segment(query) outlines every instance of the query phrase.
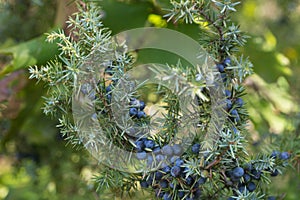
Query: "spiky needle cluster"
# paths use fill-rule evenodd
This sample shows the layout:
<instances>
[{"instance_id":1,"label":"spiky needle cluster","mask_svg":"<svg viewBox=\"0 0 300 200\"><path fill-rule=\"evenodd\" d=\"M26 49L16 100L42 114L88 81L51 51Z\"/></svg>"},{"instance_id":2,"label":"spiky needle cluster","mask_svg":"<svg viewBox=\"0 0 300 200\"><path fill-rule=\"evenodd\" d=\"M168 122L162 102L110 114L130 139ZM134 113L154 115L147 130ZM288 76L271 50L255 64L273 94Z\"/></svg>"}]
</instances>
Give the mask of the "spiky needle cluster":
<instances>
[{"instance_id":1,"label":"spiky needle cluster","mask_svg":"<svg viewBox=\"0 0 300 200\"><path fill-rule=\"evenodd\" d=\"M194 23L199 24L201 31L200 45L212 55L216 63L214 67L220 74L225 87L224 95L225 99L223 109L227 116L225 124L210 148L206 152L201 151L203 136L197 134L191 146L186 152L182 152L182 144L167 144L176 132L179 116L178 100L168 91L161 88L157 91L163 98L166 121L161 133L152 137L145 137L139 134L134 136L118 128L112 119L111 100L113 91L118 81L131 66L133 60L130 54L115 53L115 58L109 62L102 63L106 68L102 77L95 83L87 83L80 86L80 92L93 100L97 111L92 118L105 126L107 135L116 145L133 151L137 159L146 161L149 166L155 163L160 163L160 168L150 173L131 174L114 170L107 167L95 180L100 191L109 188L122 193L141 187L151 191L155 191L155 197L165 199L177 199L276 199L266 193L271 176L277 176L284 169L290 156L289 152L279 152L275 151L269 155L262 155L252 156L247 153L245 136L248 117L242 97L245 93L242 83L248 75L252 74L252 64L239 53L239 48L245 44L247 37L230 19L230 14L240 2L209 0L183 0L177 1L171 0L172 7L165 16L169 22L178 23ZM72 111L71 98L74 88L74 82L82 72L81 66L91 53L97 51L101 54L116 51L116 47L111 43L111 34L108 28L104 27L101 20L102 16L101 9L93 4L87 3L84 9L79 6L79 11L68 22L72 34L67 37L63 31L50 33L47 38L47 42L57 42L61 52L58 58L41 67L30 67L30 77L44 82L48 88L48 95L45 99L44 112L58 119L61 132L68 142L76 146L87 146L77 134L78 128L74 123L71 116ZM149 122L150 116L144 110L148 103L140 99L138 93L134 91L128 95L128 116L135 121L138 127ZM210 111L209 91L203 88L204 99L196 96L201 113L199 123L203 129L199 132L206 132L205 125L211 120ZM197 80L197 69L190 69L178 64L172 67L192 81ZM93 134L88 143L93 144ZM92 86L97 89L91 91Z\"/></svg>"}]
</instances>

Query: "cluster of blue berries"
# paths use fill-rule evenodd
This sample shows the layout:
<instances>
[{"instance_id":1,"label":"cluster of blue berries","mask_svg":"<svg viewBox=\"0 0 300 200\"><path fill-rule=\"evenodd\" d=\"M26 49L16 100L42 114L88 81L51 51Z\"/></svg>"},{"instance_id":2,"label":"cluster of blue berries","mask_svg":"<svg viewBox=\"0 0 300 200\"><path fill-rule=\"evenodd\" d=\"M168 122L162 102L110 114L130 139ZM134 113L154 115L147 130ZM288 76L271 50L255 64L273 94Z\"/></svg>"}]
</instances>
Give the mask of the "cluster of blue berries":
<instances>
[{"instance_id":1,"label":"cluster of blue berries","mask_svg":"<svg viewBox=\"0 0 300 200\"><path fill-rule=\"evenodd\" d=\"M146 175L142 176L139 180L142 188L152 188L155 192L156 197L160 199L167 200L179 199L190 200L202 199L204 193L203 189L208 178L194 173L189 169L186 158L194 157L198 159L201 145L198 143L193 144L188 152L183 152L182 144L168 144L161 146L154 141L155 140L143 137L136 140L134 144L134 149L136 153L136 158L145 162L149 168L155 167L158 169ZM239 195L238 193L253 192L256 190L262 175L276 176L280 173L278 169L267 169L259 170L255 168L255 164L246 164L244 167L237 166L220 174L224 181L225 187L233 191L233 196L229 197L228 200L236 199ZM236 90L230 90L225 90L225 109L228 113L229 120L236 124L241 122L241 110L245 103ZM147 116L144 110L146 106L145 102L136 98L131 98L129 104L129 116L137 120L141 120ZM228 79L228 73L230 70L226 68L232 64L230 58L226 58L223 62L216 65L225 83ZM280 152L274 151L269 157L283 161L289 160L290 154L287 152ZM111 93L116 81L113 80L112 83L105 88L105 94L108 102L111 103ZM209 170L215 168L207 162L209 161L204 161L205 166L201 166L201 170ZM109 67L104 72L112 76L116 69L113 67ZM277 199L273 196L269 196L267 200L272 200ZM209 165L209 169L204 167Z\"/></svg>"},{"instance_id":2,"label":"cluster of blue berries","mask_svg":"<svg viewBox=\"0 0 300 200\"><path fill-rule=\"evenodd\" d=\"M226 101L226 111L229 113L230 117L231 120L236 123L240 122L240 116L238 110L240 108L244 105L244 102L242 98L238 97L233 97L232 92L228 90L225 90L225 94L226 98L225 103Z\"/></svg>"},{"instance_id":3,"label":"cluster of blue berries","mask_svg":"<svg viewBox=\"0 0 300 200\"><path fill-rule=\"evenodd\" d=\"M116 84L118 81L118 79L112 79L111 83L107 86L105 87L106 97L107 103L109 104L111 103L112 93L113 88ZM113 65L109 66L105 69L105 73L110 76L113 76L116 68L118 67Z\"/></svg>"},{"instance_id":4,"label":"cluster of blue berries","mask_svg":"<svg viewBox=\"0 0 300 200\"><path fill-rule=\"evenodd\" d=\"M225 94L226 98L225 103L225 107L226 111L230 114L230 118L233 122L237 123L240 122L240 118L238 110L238 108L241 108L244 104L244 102L242 98L238 97L234 97L232 92L229 90L225 90ZM228 77L227 73L225 72L228 71L226 68L231 65L231 60L228 56L227 58L225 58L223 62L217 64L216 66L217 70L221 73L221 76L224 82L226 82Z\"/></svg>"},{"instance_id":5,"label":"cluster of blue berries","mask_svg":"<svg viewBox=\"0 0 300 200\"><path fill-rule=\"evenodd\" d=\"M271 158L283 160L284 162L284 160L288 160L290 158L290 154L289 152L285 152L273 151L271 155Z\"/></svg>"},{"instance_id":6,"label":"cluster of blue berries","mask_svg":"<svg viewBox=\"0 0 300 200\"><path fill-rule=\"evenodd\" d=\"M154 144L153 140L143 139L136 142L138 153L138 159L147 159L147 164L150 165L154 162L160 162L162 167L158 170L152 173L142 180L140 182L141 187L145 188L152 187L155 191L157 198L161 198L164 200L180 199L193 200L199 199L202 193L201 186L206 182L207 178L198 175L196 176L189 175L186 173L190 170L185 166L185 161L179 156L183 153L181 145L177 144L172 145L166 145L161 148ZM191 149L192 153L198 156L200 148L200 144L194 144ZM147 151L152 151L152 154L145 155ZM151 149L148 148L150 145Z\"/></svg>"},{"instance_id":7,"label":"cluster of blue berries","mask_svg":"<svg viewBox=\"0 0 300 200\"><path fill-rule=\"evenodd\" d=\"M130 101L129 115L134 118L140 119L146 117L146 115L144 111L145 106L146 106L144 101L139 100L135 98L132 98ZM112 91L113 87L117 82L118 80L113 79L111 84L110 84L105 88L107 101L109 104L111 101L112 95ZM121 70L120 67L114 65L110 65L112 66L108 66L105 70L105 73L108 75L113 76L116 70Z\"/></svg>"},{"instance_id":8,"label":"cluster of blue berries","mask_svg":"<svg viewBox=\"0 0 300 200\"><path fill-rule=\"evenodd\" d=\"M227 58L225 58L223 62L217 64L216 66L217 70L221 73L221 77L224 83L225 82L227 81L227 77L228 77L226 73L227 69L226 71L226 68L231 65L231 60L228 56Z\"/></svg>"},{"instance_id":9,"label":"cluster of blue berries","mask_svg":"<svg viewBox=\"0 0 300 200\"><path fill-rule=\"evenodd\" d=\"M142 188L148 188L150 187L155 190L156 197L165 200L179 199L194 200L199 198L202 192L200 188L206 181L206 177L186 175L189 169L184 166L185 162L180 156L183 154L183 149L181 145L177 144L160 146L156 144L154 140L146 138L140 138L135 142L136 158L140 160L146 160L147 166L150 167L154 167L159 166L159 169L147 175L144 179L140 180L140 184ZM145 102L133 98L130 102L130 108L129 112L130 116L135 117L139 119L146 116L143 110L145 107ZM194 144L191 149L192 154L198 155L200 150L200 144Z\"/></svg>"},{"instance_id":10,"label":"cluster of blue berries","mask_svg":"<svg viewBox=\"0 0 300 200\"><path fill-rule=\"evenodd\" d=\"M144 111L145 106L145 102L137 99L136 98L132 98L130 101L130 105L129 114L131 117L141 119L141 118L145 118L146 116L145 112Z\"/></svg>"},{"instance_id":11,"label":"cluster of blue berries","mask_svg":"<svg viewBox=\"0 0 300 200\"><path fill-rule=\"evenodd\" d=\"M112 84L109 85L105 88L107 101L109 103L111 103L112 93L111 95L112 88Z\"/></svg>"},{"instance_id":12,"label":"cluster of blue berries","mask_svg":"<svg viewBox=\"0 0 300 200\"><path fill-rule=\"evenodd\" d=\"M158 164L163 167L166 167L168 162L171 162L173 158L178 158L182 153L182 149L181 145L177 144L172 145L166 145L161 148L160 146L156 144L153 140L145 138L142 138L135 142L135 144L137 153L137 157L139 160L143 160L147 159L147 163L150 168L154 164L158 165Z\"/></svg>"},{"instance_id":13,"label":"cluster of blue berries","mask_svg":"<svg viewBox=\"0 0 300 200\"><path fill-rule=\"evenodd\" d=\"M257 184L260 180L264 172L262 170L258 170L254 168L252 164L248 163L250 164L247 164L243 167L236 167L230 171L225 172L226 176L230 179L230 181L226 183L243 194L245 191L252 192L257 188ZM289 159L291 155L287 152L283 152L273 151L273 152L270 157L276 159L281 159L279 160L285 161ZM279 171L276 169L270 170L272 169L265 169L265 171L269 172L270 176L274 177L278 175ZM275 197L271 196L267 198L269 199L276 199ZM229 196L228 200L233 200L234 198Z\"/></svg>"},{"instance_id":14,"label":"cluster of blue berries","mask_svg":"<svg viewBox=\"0 0 300 200\"><path fill-rule=\"evenodd\" d=\"M121 76L125 71L124 66L121 61L117 59L118 60L113 61L105 68L104 73L109 76L110 76L111 83L107 86L105 87L106 97L107 103L111 103L112 94L112 90L114 86L118 83L119 79L114 75L118 74L118 76ZM131 59L130 55L127 59L129 59L127 62L129 63Z\"/></svg>"},{"instance_id":15,"label":"cluster of blue berries","mask_svg":"<svg viewBox=\"0 0 300 200\"><path fill-rule=\"evenodd\" d=\"M244 168L240 167L236 167L231 171L226 172L226 176L230 178L231 182L230 184L231 184L242 193L246 190L250 192L253 192L256 188L256 182L260 180L262 173L262 171L254 169L252 165L251 164L247 164Z\"/></svg>"},{"instance_id":16,"label":"cluster of blue berries","mask_svg":"<svg viewBox=\"0 0 300 200\"><path fill-rule=\"evenodd\" d=\"M242 98L238 97L234 97L233 92L229 90L226 89L225 92L226 99L225 102L225 108L228 113L229 113L231 121L235 122L236 123L240 122L240 116L238 110L240 108L244 105L244 102ZM226 67L230 66L231 64L231 60L228 56L222 63L218 63L216 66L217 70L221 73L221 76L224 82L226 82L227 78Z\"/></svg>"}]
</instances>

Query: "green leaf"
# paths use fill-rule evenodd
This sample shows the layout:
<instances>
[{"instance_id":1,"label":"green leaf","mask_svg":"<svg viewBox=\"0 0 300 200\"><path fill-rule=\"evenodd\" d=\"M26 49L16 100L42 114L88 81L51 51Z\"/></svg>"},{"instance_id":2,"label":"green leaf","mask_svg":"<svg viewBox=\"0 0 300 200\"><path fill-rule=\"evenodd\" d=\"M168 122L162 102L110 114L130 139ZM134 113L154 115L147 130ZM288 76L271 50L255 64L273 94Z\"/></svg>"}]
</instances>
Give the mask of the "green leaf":
<instances>
[{"instance_id":1,"label":"green leaf","mask_svg":"<svg viewBox=\"0 0 300 200\"><path fill-rule=\"evenodd\" d=\"M46 36L45 37L44 35L37 38L28 41L23 43L21 43L11 47L0 49L0 56L2 53L2 55L10 57L11 55L11 62L0 69L0 78L1 78L7 74L20 69L25 68L32 65L40 65L45 64L48 60L53 59L56 54L58 54L58 48L56 44L53 44L45 42Z\"/></svg>"}]
</instances>

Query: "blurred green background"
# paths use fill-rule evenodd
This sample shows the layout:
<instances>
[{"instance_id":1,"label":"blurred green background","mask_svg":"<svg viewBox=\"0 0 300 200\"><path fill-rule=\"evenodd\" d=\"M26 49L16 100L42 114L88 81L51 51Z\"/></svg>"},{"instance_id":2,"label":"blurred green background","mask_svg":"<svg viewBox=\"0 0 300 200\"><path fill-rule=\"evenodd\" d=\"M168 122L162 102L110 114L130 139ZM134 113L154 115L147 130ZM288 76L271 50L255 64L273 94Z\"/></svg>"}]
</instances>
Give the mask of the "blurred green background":
<instances>
[{"instance_id":1,"label":"blurred green background","mask_svg":"<svg viewBox=\"0 0 300 200\"><path fill-rule=\"evenodd\" d=\"M93 182L93 175L102 171L95 160L89 156L87 152L79 149L74 149L63 140L56 127L57 121L45 116L42 112L43 102L42 95L46 95L46 90L42 84L28 80L29 74L26 68L30 65L40 65L44 64L58 53L56 45L44 43L44 33L59 28L65 28L65 22L68 16L76 10L75 2L66 0L0 0L0 199L24 200L47 199L101 199L112 198L109 193L95 192L95 186ZM233 16L233 20L241 25L241 29L251 36L246 46L241 50L245 56L249 56L254 65L255 74L247 79L245 83L249 95L245 97L251 120L249 124L249 149L252 153L269 152L275 149L284 150L293 153L293 159L290 166L284 175L274 179L271 188L273 194L278 195L281 199L296 200L300 199L300 116L299 112L300 92L300 68L299 64L300 44L300 0L243 0L237 11ZM156 15L162 14L160 7L168 7L165 0L128 0L124 1L110 0L104 0L99 3L104 9L104 24L110 27L114 33L130 28L153 25L171 27ZM195 38L198 38L197 26L183 26L176 28ZM131 195L140 196L139 192Z\"/></svg>"}]
</instances>

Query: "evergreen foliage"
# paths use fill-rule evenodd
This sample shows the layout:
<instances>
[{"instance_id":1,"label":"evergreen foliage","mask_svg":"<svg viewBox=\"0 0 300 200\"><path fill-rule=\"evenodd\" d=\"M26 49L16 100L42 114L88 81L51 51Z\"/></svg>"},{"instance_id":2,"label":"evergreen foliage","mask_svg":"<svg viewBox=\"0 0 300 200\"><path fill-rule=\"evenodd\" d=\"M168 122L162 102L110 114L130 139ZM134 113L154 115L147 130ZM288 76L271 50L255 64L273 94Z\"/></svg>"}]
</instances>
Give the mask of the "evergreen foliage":
<instances>
[{"instance_id":1,"label":"evergreen foliage","mask_svg":"<svg viewBox=\"0 0 300 200\"><path fill-rule=\"evenodd\" d=\"M164 87L158 87L156 91L164 104L166 122L163 126L162 131L152 137L145 137L139 133L134 136L116 126L116 122L112 119L112 95L118 82L127 71L131 69L135 60L134 54L128 53L119 53L118 48L111 43L111 31L101 23L103 13L97 5L87 2L83 6L79 6L79 11L68 21L71 31L71 35L67 35L62 31L50 33L47 38L47 42L57 42L61 52L57 59L40 68L36 66L30 68L30 77L42 82L46 85L48 92L43 109L45 114L59 119L58 127L69 143L77 147L96 147L98 137L90 133L84 139L77 134L79 129L72 119L72 97L74 90L79 89L79 93L94 103L97 112L90 118L98 121L105 129L106 136L111 140L112 144L131 151L138 160L144 160L149 167L155 163L159 163L157 170L145 173L132 174L118 171L104 165L100 174L95 177L98 191L110 189L121 194L142 188L151 192L158 198L167 199L273 199L268 192L268 185L271 181L271 177L282 173L291 155L289 152L282 152L274 151L269 154L249 155L246 140L248 115L243 98L246 93L243 84L244 79L253 73L252 65L248 58L239 53L240 47L244 46L248 37L231 21L230 14L236 11L236 7L240 3L227 0L220 1L192 0L185 0L175 1L171 0L172 8L166 10L165 18L171 23L192 23L200 25L201 38L199 42L205 50L211 54L215 62L214 68L219 74L224 84L224 104L220 105L226 114L225 124L214 139L213 145L203 150L205 137L210 121L213 120L210 95L208 85L201 83L201 95L194 95L200 115L198 120L199 130L191 145L186 152L181 152L183 144L168 144L177 132L181 117L178 98ZM102 55L113 52L116 58L108 63L99 63L106 68L101 79L96 82L87 82L77 87L73 84L86 69L82 69L82 65L95 50ZM127 118L131 118L140 127L146 126L151 118L145 111L148 105L142 98L138 91L129 91L126 97L128 104L128 111ZM170 64L171 69L178 72L190 82L197 82L198 69L190 69L179 62L174 65Z\"/></svg>"}]
</instances>

